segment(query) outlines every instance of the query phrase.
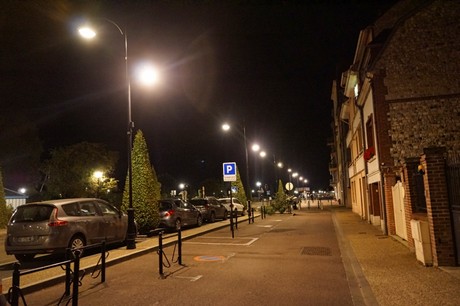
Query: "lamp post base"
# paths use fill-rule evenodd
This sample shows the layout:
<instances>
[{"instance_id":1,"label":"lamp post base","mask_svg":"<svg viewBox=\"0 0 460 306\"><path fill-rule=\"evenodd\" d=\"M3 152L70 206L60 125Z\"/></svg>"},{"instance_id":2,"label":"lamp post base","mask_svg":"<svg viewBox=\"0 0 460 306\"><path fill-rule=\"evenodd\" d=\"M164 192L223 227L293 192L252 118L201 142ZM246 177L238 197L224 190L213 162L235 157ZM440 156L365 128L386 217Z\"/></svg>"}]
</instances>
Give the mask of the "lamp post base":
<instances>
[{"instance_id":1,"label":"lamp post base","mask_svg":"<svg viewBox=\"0 0 460 306\"><path fill-rule=\"evenodd\" d=\"M135 240L136 236L136 231L134 219L134 208L129 208L127 209L128 219L128 231L127 235L126 244L127 249L136 249L136 244Z\"/></svg>"}]
</instances>

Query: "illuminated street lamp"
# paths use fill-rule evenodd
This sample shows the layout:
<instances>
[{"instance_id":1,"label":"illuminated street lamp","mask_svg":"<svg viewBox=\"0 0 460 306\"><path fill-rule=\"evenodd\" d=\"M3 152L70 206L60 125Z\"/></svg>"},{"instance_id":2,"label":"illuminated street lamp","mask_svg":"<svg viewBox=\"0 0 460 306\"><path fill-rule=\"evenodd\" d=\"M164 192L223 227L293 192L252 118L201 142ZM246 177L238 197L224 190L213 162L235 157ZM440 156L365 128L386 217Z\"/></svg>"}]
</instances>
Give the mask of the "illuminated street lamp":
<instances>
[{"instance_id":1,"label":"illuminated street lamp","mask_svg":"<svg viewBox=\"0 0 460 306\"><path fill-rule=\"evenodd\" d=\"M242 126L243 133L243 137L245 153L245 157L246 177L246 197L249 201L252 197L252 193L250 192L249 173L248 153L247 142L246 134L246 130L245 126ZM222 126L222 130L225 132L229 131L231 127L228 123L224 123Z\"/></svg>"},{"instance_id":2,"label":"illuminated street lamp","mask_svg":"<svg viewBox=\"0 0 460 306\"><path fill-rule=\"evenodd\" d=\"M128 38L126 29L124 30L115 22L106 18L101 18L105 21L115 26L124 39L124 45L125 75L127 90L128 117L127 132L127 143L128 175L128 207L127 211L128 215L128 230L126 242L127 244L127 249L135 249L136 247L135 236L136 238L136 232L134 218L134 212L132 194L132 164L131 155L133 138L132 138L134 123L132 120L131 109L131 86L129 74L128 55ZM96 36L96 32L89 26L81 26L78 31L83 38L88 39L92 39ZM144 72L143 78L145 84L148 75L149 77L155 76L155 81L157 75L151 71L149 72ZM153 79L149 80L151 84Z\"/></svg>"}]
</instances>

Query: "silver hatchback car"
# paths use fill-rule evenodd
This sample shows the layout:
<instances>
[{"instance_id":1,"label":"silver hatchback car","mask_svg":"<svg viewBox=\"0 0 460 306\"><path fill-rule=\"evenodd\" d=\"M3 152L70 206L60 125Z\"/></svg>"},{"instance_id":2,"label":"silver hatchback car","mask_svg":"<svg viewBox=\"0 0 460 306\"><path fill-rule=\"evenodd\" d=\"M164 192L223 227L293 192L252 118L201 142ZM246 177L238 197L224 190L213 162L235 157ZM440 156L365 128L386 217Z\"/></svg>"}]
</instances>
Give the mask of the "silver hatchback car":
<instances>
[{"instance_id":1,"label":"silver hatchback car","mask_svg":"<svg viewBox=\"0 0 460 306\"><path fill-rule=\"evenodd\" d=\"M104 200L93 198L72 198L30 203L17 207L7 225L7 237L5 241L5 250L8 255L15 255L16 259L23 261L32 259L36 254L45 253L62 253L68 248L80 248L90 244L102 242L104 239L107 243L122 242L126 239L128 222L127 216Z\"/></svg>"}]
</instances>

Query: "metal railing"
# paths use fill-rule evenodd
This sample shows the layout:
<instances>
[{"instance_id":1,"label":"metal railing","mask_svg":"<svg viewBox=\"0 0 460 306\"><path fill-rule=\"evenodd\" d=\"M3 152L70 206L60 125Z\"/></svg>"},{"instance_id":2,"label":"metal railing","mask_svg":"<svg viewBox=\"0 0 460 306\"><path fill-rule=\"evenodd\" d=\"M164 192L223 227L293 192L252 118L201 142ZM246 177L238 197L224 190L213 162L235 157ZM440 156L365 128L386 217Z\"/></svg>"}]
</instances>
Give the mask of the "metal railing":
<instances>
[{"instance_id":1,"label":"metal railing","mask_svg":"<svg viewBox=\"0 0 460 306\"><path fill-rule=\"evenodd\" d=\"M86 246L85 247L73 250L67 249L67 259L64 261L28 270L20 270L21 266L17 261L13 266L12 285L8 290L7 299L8 303L14 306L19 306L19 299L21 298L23 305L27 305L25 297L21 289L20 284L21 276L35 273L56 267L60 267L66 271L65 276L65 288L64 293L59 300L58 305L67 297L70 297L71 287L72 285L72 294L71 298L72 302L72 306L78 305L78 289L85 275L85 270L80 274L80 259L84 250L92 249L100 247L101 255L91 275L94 278L101 276L101 283L105 283L106 267L106 259L108 255L106 251L106 244L104 240L103 242ZM94 276L99 266L100 264L100 271ZM70 268L73 262L73 270Z\"/></svg>"}]
</instances>

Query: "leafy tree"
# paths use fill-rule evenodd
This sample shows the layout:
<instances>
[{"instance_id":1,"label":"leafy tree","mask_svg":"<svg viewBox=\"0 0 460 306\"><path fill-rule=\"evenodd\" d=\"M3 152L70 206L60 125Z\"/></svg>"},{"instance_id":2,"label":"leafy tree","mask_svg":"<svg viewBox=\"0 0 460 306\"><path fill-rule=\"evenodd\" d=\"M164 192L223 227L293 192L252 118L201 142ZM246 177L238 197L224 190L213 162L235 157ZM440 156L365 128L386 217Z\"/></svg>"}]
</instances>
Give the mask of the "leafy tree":
<instances>
[{"instance_id":1,"label":"leafy tree","mask_svg":"<svg viewBox=\"0 0 460 306\"><path fill-rule=\"evenodd\" d=\"M287 196L284 191L283 185L281 180L279 180L277 193L276 194L274 199L273 204L274 209L280 212L280 213L284 213L288 206L289 205Z\"/></svg>"},{"instance_id":2,"label":"leafy tree","mask_svg":"<svg viewBox=\"0 0 460 306\"><path fill-rule=\"evenodd\" d=\"M116 187L114 180L108 177L113 171L119 155L115 151L110 151L102 144L83 142L66 147L57 149L51 152L51 158L43 163L41 170L46 177L45 182L47 195L44 197L53 198L82 197L95 196L94 179L93 175L96 170L103 171L105 175L111 183L111 187Z\"/></svg>"},{"instance_id":3,"label":"leafy tree","mask_svg":"<svg viewBox=\"0 0 460 306\"><path fill-rule=\"evenodd\" d=\"M158 226L159 222L159 218L158 201L161 195L161 185L158 181L154 168L150 163L149 154L146 142L141 130L136 133L134 141L131 158L132 162L132 205L134 209L136 222L140 233L147 233ZM126 212L129 207L129 175L127 175L123 197L122 210Z\"/></svg>"},{"instance_id":4,"label":"leafy tree","mask_svg":"<svg viewBox=\"0 0 460 306\"><path fill-rule=\"evenodd\" d=\"M200 188L203 187L205 188L205 195L208 196L215 196L220 197L220 196L225 189L225 187L221 179L210 178L205 180L199 184Z\"/></svg>"},{"instance_id":5,"label":"leafy tree","mask_svg":"<svg viewBox=\"0 0 460 306\"><path fill-rule=\"evenodd\" d=\"M241 180L240 173L238 169L237 168L236 181L231 183L232 188L233 187L236 187L237 191L237 192L234 197L237 198L247 209L247 199L242 181Z\"/></svg>"},{"instance_id":6,"label":"leafy tree","mask_svg":"<svg viewBox=\"0 0 460 306\"><path fill-rule=\"evenodd\" d=\"M3 177L1 167L0 169L0 228L5 228L7 224L9 216L8 215L8 211L7 211L5 195L3 181Z\"/></svg>"}]
</instances>

